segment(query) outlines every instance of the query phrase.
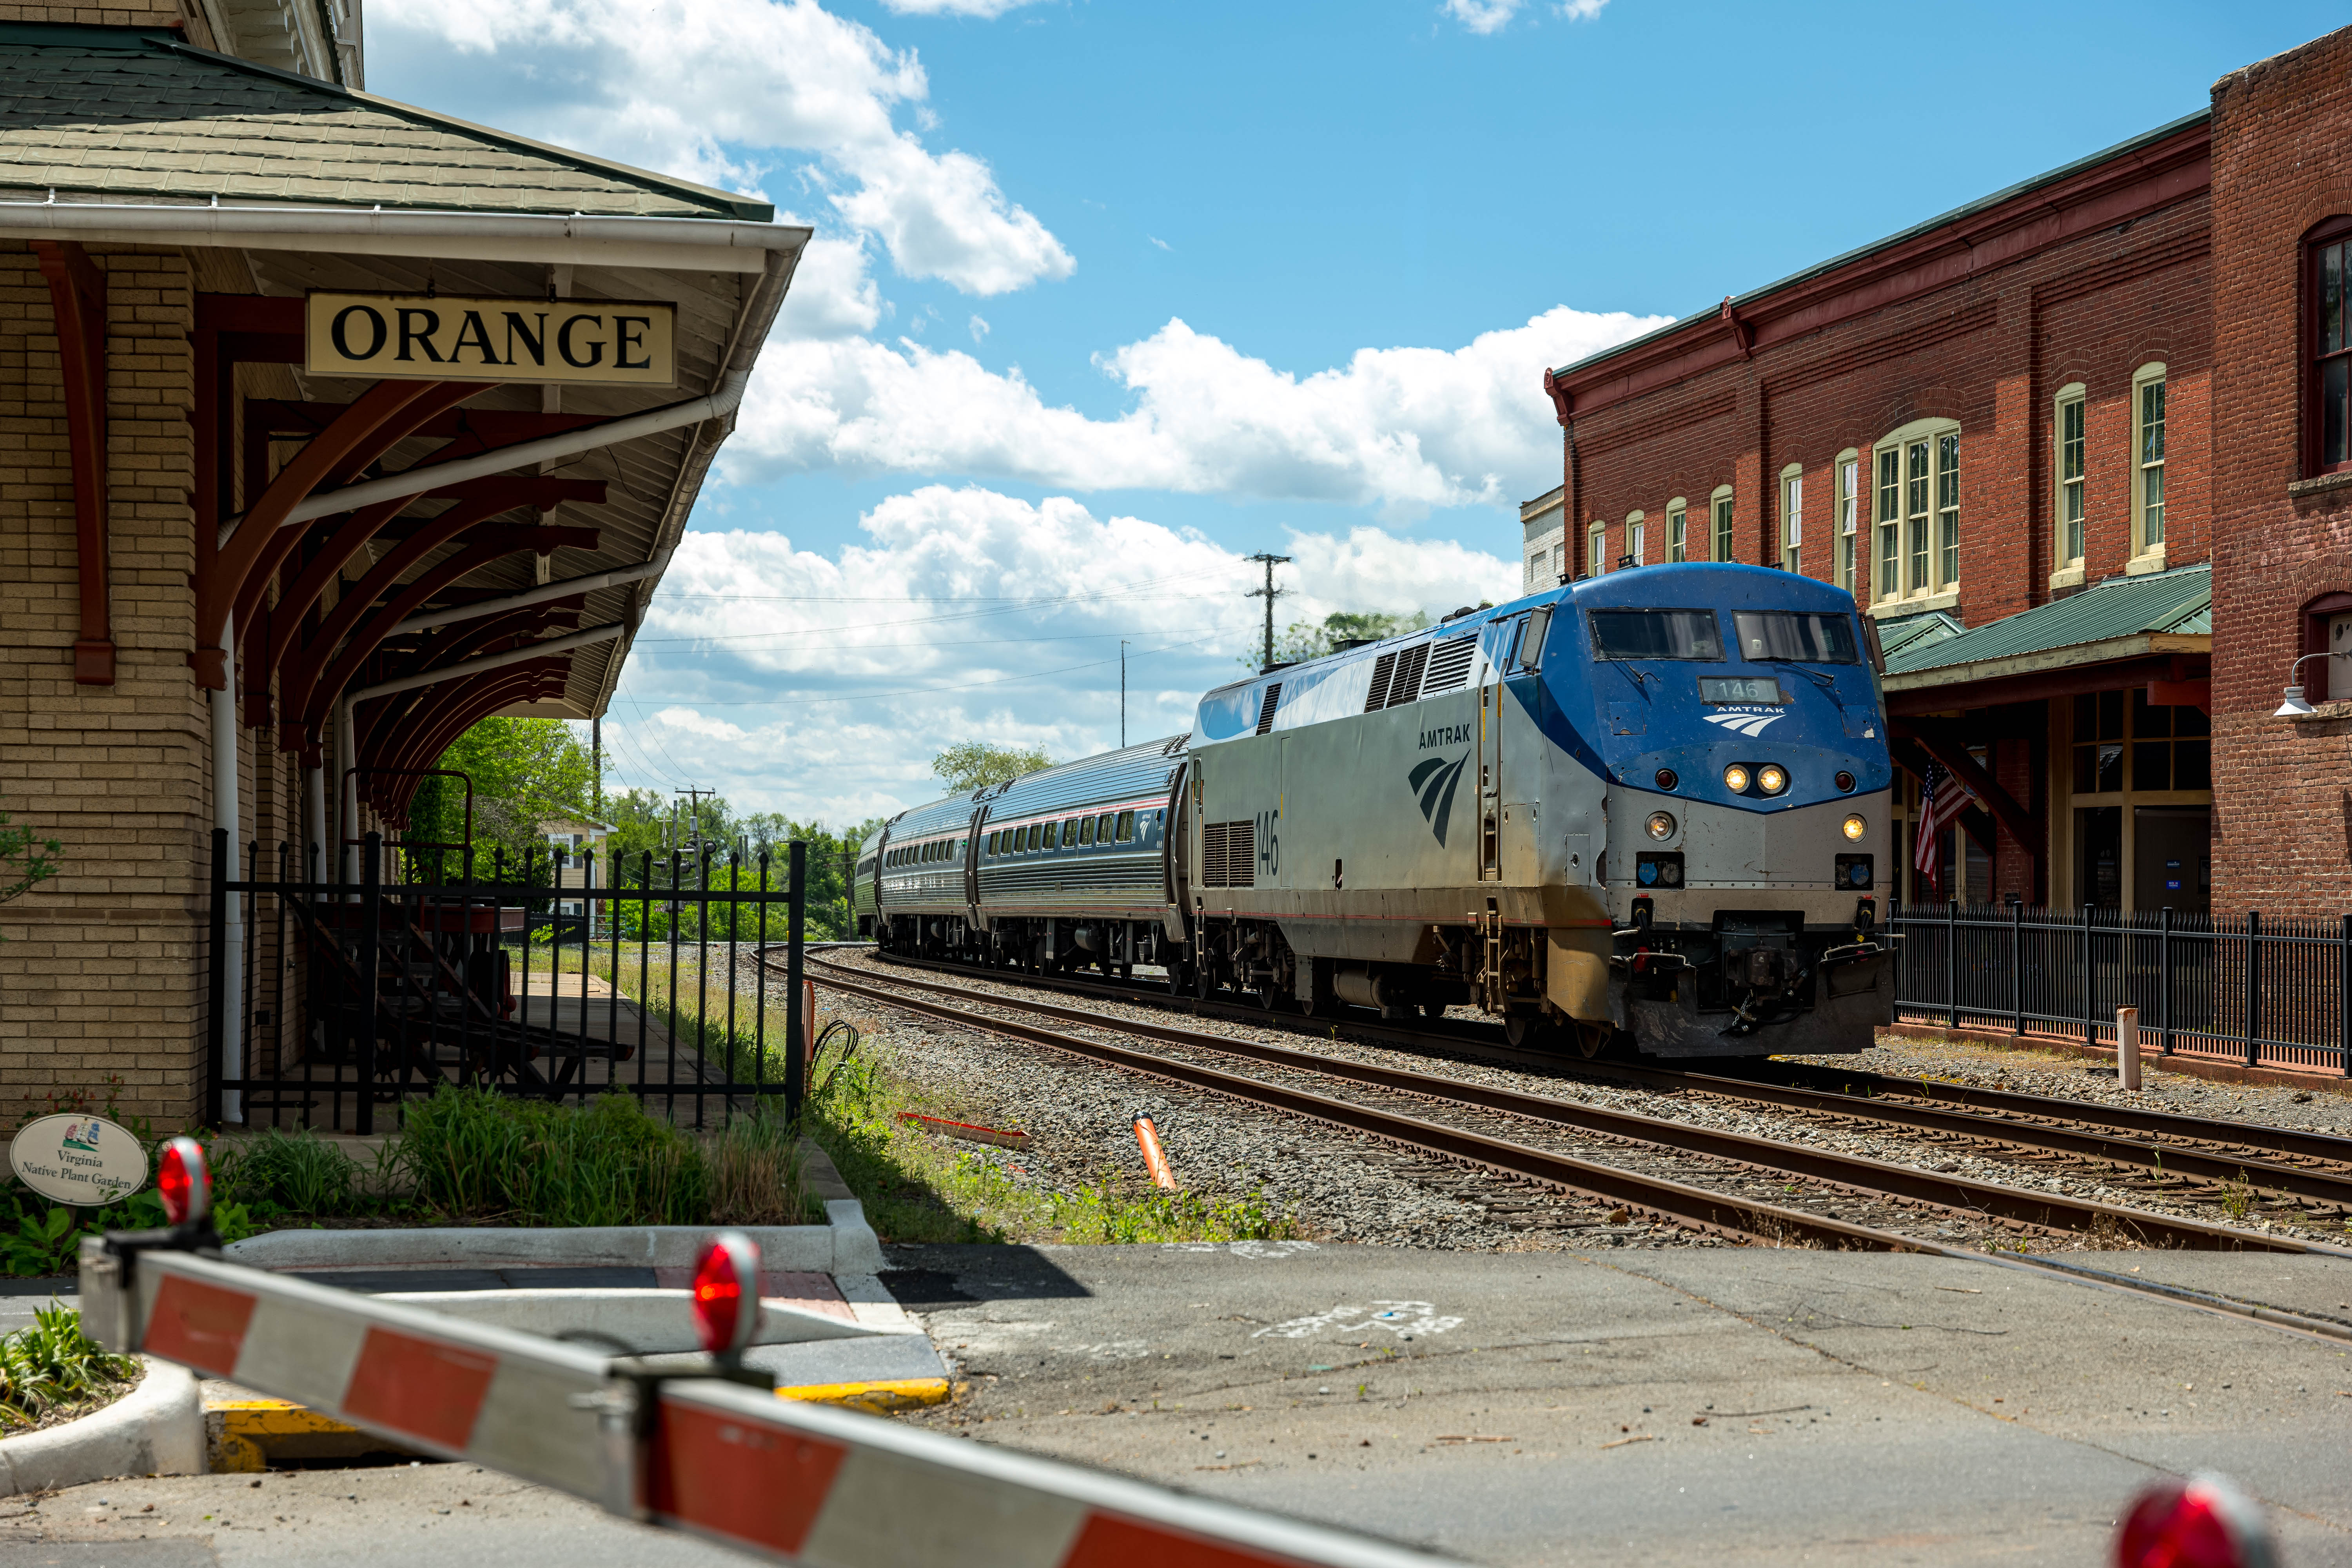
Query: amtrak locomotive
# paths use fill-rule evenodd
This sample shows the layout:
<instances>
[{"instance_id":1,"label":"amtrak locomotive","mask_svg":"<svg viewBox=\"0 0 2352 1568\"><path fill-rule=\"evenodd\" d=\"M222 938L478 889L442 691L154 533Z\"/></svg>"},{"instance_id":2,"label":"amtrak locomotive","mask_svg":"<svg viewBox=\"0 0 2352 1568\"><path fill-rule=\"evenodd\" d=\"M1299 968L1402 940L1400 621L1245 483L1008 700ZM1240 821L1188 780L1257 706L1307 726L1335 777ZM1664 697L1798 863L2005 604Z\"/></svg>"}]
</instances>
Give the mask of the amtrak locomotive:
<instances>
[{"instance_id":1,"label":"amtrak locomotive","mask_svg":"<svg viewBox=\"0 0 2352 1568\"><path fill-rule=\"evenodd\" d=\"M1891 769L1872 631L1844 592L1780 570L1693 563L1625 570L1236 682L1206 694L1189 731L902 812L862 847L854 894L859 930L893 952L1045 972L1162 966L1181 990L1205 997L1224 990L1318 1017L1359 1006L1398 1018L1467 1005L1501 1018L1511 1039L1685 1057L1857 1051L1891 1016L1891 952L1876 922L1878 873L1892 872Z\"/></svg>"}]
</instances>

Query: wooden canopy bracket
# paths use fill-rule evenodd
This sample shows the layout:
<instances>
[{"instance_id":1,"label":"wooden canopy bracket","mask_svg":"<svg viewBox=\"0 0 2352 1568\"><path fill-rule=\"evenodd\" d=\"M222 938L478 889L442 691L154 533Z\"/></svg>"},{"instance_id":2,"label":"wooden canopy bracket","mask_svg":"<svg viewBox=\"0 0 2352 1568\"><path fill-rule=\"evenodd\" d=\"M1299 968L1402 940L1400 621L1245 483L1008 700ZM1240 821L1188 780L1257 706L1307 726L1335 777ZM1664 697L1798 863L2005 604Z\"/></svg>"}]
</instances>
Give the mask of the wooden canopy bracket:
<instances>
[{"instance_id":1,"label":"wooden canopy bracket","mask_svg":"<svg viewBox=\"0 0 2352 1568\"><path fill-rule=\"evenodd\" d=\"M74 677L78 685L111 686L115 680L116 651L110 626L107 469L107 298L105 276L77 242L36 240L30 243L51 294L67 413L77 538L79 597L79 635L74 646Z\"/></svg>"}]
</instances>

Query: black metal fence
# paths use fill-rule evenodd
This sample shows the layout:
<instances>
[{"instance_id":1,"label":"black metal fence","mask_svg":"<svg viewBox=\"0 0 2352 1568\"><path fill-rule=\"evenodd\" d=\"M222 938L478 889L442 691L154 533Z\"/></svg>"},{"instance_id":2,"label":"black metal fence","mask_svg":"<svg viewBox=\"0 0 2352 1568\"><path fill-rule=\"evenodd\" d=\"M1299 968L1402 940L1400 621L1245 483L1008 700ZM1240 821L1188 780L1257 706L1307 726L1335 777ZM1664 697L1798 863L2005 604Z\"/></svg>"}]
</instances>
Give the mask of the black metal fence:
<instances>
[{"instance_id":1,"label":"black metal fence","mask_svg":"<svg viewBox=\"0 0 2352 1568\"><path fill-rule=\"evenodd\" d=\"M2079 910L1951 904L1894 906L1889 927L1897 939L1897 1020L1955 1028L1990 1028L2113 1047L2117 1008L2137 1007L2143 1049L2280 1068L2352 1074L2352 918L2225 916L2084 908Z\"/></svg>"},{"instance_id":2,"label":"black metal fence","mask_svg":"<svg viewBox=\"0 0 2352 1568\"><path fill-rule=\"evenodd\" d=\"M560 1101L621 1090L638 1096L649 1111L697 1128L770 1095L798 1110L807 1053L803 982L807 846L792 842L781 878L767 856L626 860L600 877L595 857L527 854L520 867L464 854L403 856L372 834L356 847L352 880L323 877L319 847L246 846L240 877L225 832L215 829L210 898L208 1031L211 1120L237 1115L248 1124L375 1132L378 1109L459 1083ZM785 1000L773 1000L761 955L770 945L785 947Z\"/></svg>"}]
</instances>

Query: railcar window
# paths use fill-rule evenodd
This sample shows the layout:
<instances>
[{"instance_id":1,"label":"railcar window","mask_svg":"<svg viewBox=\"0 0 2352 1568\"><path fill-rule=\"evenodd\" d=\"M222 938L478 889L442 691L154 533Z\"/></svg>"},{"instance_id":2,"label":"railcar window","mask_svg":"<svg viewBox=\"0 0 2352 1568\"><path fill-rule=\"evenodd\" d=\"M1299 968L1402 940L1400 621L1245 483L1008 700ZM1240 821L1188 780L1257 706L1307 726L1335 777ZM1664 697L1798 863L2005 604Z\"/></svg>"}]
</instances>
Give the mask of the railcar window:
<instances>
[{"instance_id":1,"label":"railcar window","mask_svg":"<svg viewBox=\"0 0 2352 1568\"><path fill-rule=\"evenodd\" d=\"M1077 823L1076 819L1066 819L1062 822L1060 841L1063 847L1074 847L1077 842Z\"/></svg>"},{"instance_id":2,"label":"railcar window","mask_svg":"<svg viewBox=\"0 0 2352 1568\"><path fill-rule=\"evenodd\" d=\"M1094 819L1090 817L1080 820L1078 826L1078 841L1083 846L1091 846L1095 839L1095 826Z\"/></svg>"},{"instance_id":3,"label":"railcar window","mask_svg":"<svg viewBox=\"0 0 2352 1568\"><path fill-rule=\"evenodd\" d=\"M1026 844L1028 850L1035 851L1041 845L1042 825L1033 825L1027 830Z\"/></svg>"},{"instance_id":4,"label":"railcar window","mask_svg":"<svg viewBox=\"0 0 2352 1568\"><path fill-rule=\"evenodd\" d=\"M1589 613L1596 658L1602 660L1647 659L1719 661L1725 658L1717 619L1713 611L1674 609L1597 609Z\"/></svg>"},{"instance_id":5,"label":"railcar window","mask_svg":"<svg viewBox=\"0 0 2352 1568\"><path fill-rule=\"evenodd\" d=\"M1849 664L1860 663L1860 654L1850 615L1837 614L1805 614L1784 612L1735 612L1735 630L1742 657L1752 660L1788 659L1801 662Z\"/></svg>"},{"instance_id":6,"label":"railcar window","mask_svg":"<svg viewBox=\"0 0 2352 1568\"><path fill-rule=\"evenodd\" d=\"M1541 606L1529 613L1520 637L1515 658L1516 667L1524 671L1533 671L1539 668L1544 643L1553 613L1550 606Z\"/></svg>"},{"instance_id":7,"label":"railcar window","mask_svg":"<svg viewBox=\"0 0 2352 1568\"><path fill-rule=\"evenodd\" d=\"M1116 820L1115 814L1104 813L1096 821L1096 837L1097 843L1106 843L1113 841Z\"/></svg>"},{"instance_id":8,"label":"railcar window","mask_svg":"<svg viewBox=\"0 0 2352 1568\"><path fill-rule=\"evenodd\" d=\"M1117 839L1120 842L1128 842L1135 837L1135 821L1136 814L1132 811L1124 811L1118 814L1117 826Z\"/></svg>"}]
</instances>

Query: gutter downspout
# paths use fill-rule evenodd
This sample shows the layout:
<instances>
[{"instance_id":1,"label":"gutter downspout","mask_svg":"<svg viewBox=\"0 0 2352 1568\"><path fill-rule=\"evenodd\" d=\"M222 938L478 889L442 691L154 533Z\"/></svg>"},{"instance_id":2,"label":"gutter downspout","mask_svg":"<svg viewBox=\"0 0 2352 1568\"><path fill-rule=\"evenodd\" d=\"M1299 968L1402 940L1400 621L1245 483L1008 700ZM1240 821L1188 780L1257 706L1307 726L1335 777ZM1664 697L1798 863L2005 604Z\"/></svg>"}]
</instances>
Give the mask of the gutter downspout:
<instances>
[{"instance_id":1,"label":"gutter downspout","mask_svg":"<svg viewBox=\"0 0 2352 1568\"><path fill-rule=\"evenodd\" d=\"M304 769L306 816L310 845L317 849L315 860L306 850L301 862L300 881L325 880L332 877L334 862L331 839L325 809L325 769L323 765Z\"/></svg>"},{"instance_id":2,"label":"gutter downspout","mask_svg":"<svg viewBox=\"0 0 2352 1568\"><path fill-rule=\"evenodd\" d=\"M227 679L223 688L210 692L215 828L225 831L232 862L228 880L242 881L244 847L240 838L238 730L236 707L235 633L232 616L224 623ZM244 935L241 894L227 894L224 930L224 993L216 1001L224 1015L222 1071L224 1079L234 1080L244 1078L242 1026L243 1023ZM240 1091L226 1090L216 1111L223 1123L244 1121Z\"/></svg>"},{"instance_id":3,"label":"gutter downspout","mask_svg":"<svg viewBox=\"0 0 2352 1568\"><path fill-rule=\"evenodd\" d=\"M340 880L347 887L358 884L357 845L352 841L361 837L356 830L358 812L355 747L352 727L353 716L352 699L348 693L337 700L334 711L334 764L340 790L339 808L335 823L335 836L326 848L340 869Z\"/></svg>"},{"instance_id":4,"label":"gutter downspout","mask_svg":"<svg viewBox=\"0 0 2352 1568\"><path fill-rule=\"evenodd\" d=\"M626 623L617 622L529 644L512 649L465 660L441 668L388 680L348 693L342 700L344 713L351 704L473 675L618 637L626 628Z\"/></svg>"},{"instance_id":5,"label":"gutter downspout","mask_svg":"<svg viewBox=\"0 0 2352 1568\"><path fill-rule=\"evenodd\" d=\"M551 583L509 596L422 614L409 617L394 626L387 636L398 636L494 615L659 575L666 570L670 552L665 552L649 561L634 566Z\"/></svg>"},{"instance_id":6,"label":"gutter downspout","mask_svg":"<svg viewBox=\"0 0 2352 1568\"><path fill-rule=\"evenodd\" d=\"M751 374L749 368L726 373L711 394L572 432L507 447L471 458L415 467L394 475L310 496L290 510L279 526L297 526L320 518L385 501L407 500L445 486L574 456L635 438L731 415L742 402ZM226 546L242 518L222 525L220 542Z\"/></svg>"}]
</instances>

